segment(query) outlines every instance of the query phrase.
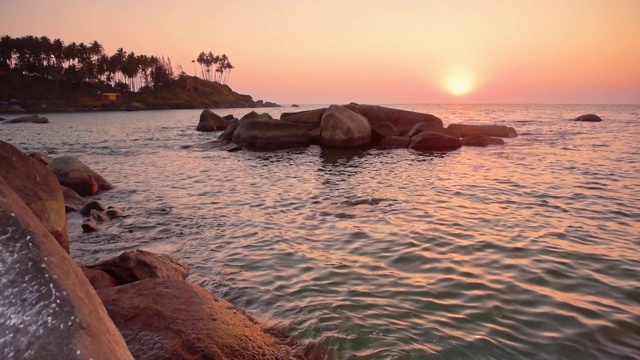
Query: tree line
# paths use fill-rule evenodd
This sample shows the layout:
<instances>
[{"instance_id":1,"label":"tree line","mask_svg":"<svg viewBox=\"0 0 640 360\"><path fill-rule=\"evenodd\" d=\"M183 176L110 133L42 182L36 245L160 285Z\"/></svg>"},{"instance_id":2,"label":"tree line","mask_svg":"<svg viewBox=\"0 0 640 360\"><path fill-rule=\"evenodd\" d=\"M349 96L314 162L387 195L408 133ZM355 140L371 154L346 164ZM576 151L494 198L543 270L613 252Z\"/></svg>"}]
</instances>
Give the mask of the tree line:
<instances>
[{"instance_id":1,"label":"tree line","mask_svg":"<svg viewBox=\"0 0 640 360\"><path fill-rule=\"evenodd\" d=\"M133 52L127 52L121 47L112 55L106 54L102 45L97 41L93 41L88 44L72 42L67 44L57 38L52 40L46 36L38 37L31 35L15 38L6 35L0 38L0 73L27 75L58 81L63 80L80 86L86 81L108 84L121 91L136 91L145 87L155 89L171 82L175 78L170 59L163 56L138 55ZM202 78L211 81L226 82L233 67L226 55L216 57L210 52L206 54L202 52L198 59L202 69ZM211 79L211 69L215 64L215 71ZM181 71L179 75L187 75Z\"/></svg>"}]
</instances>

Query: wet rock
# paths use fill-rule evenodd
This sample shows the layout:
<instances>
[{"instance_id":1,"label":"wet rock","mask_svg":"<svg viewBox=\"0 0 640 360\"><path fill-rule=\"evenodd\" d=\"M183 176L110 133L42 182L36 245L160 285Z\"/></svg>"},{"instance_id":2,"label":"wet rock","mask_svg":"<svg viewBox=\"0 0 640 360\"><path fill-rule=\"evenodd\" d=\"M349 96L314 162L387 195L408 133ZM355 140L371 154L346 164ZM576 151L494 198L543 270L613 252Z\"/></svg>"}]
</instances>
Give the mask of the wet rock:
<instances>
[{"instance_id":1,"label":"wet rock","mask_svg":"<svg viewBox=\"0 0 640 360\"><path fill-rule=\"evenodd\" d=\"M475 134L477 135L472 135L464 137L460 139L461 144L465 146L474 146L485 147L489 145L503 145L506 143L500 138L492 137L479 134Z\"/></svg>"},{"instance_id":2,"label":"wet rock","mask_svg":"<svg viewBox=\"0 0 640 360\"><path fill-rule=\"evenodd\" d=\"M411 137L411 141L410 148L414 149L429 150L453 150L461 147L461 144L459 138L454 137L441 133L437 132L425 131Z\"/></svg>"},{"instance_id":3,"label":"wet rock","mask_svg":"<svg viewBox=\"0 0 640 360\"><path fill-rule=\"evenodd\" d=\"M310 135L305 128L298 125L284 121L276 120L252 119L242 119L234 133L233 132L232 142L243 147L255 150L271 150L292 148L305 147L309 146L311 141Z\"/></svg>"},{"instance_id":4,"label":"wet rock","mask_svg":"<svg viewBox=\"0 0 640 360\"><path fill-rule=\"evenodd\" d=\"M239 122L236 118L233 120L229 121L227 128L220 134L217 140L220 140L231 141L234 133L238 126Z\"/></svg>"},{"instance_id":5,"label":"wet rock","mask_svg":"<svg viewBox=\"0 0 640 360\"><path fill-rule=\"evenodd\" d=\"M85 266L79 266L84 274L94 289L97 290L117 286L119 285L118 281L112 276L101 270L95 269L90 268Z\"/></svg>"},{"instance_id":6,"label":"wet rock","mask_svg":"<svg viewBox=\"0 0 640 360\"><path fill-rule=\"evenodd\" d=\"M321 145L334 148L352 148L367 145L371 142L371 126L365 117L343 106L331 105L325 112L322 117L321 124Z\"/></svg>"},{"instance_id":7,"label":"wet rock","mask_svg":"<svg viewBox=\"0 0 640 360\"><path fill-rule=\"evenodd\" d=\"M96 210L99 212L103 212L107 210L107 208L101 202L97 201L93 200L95 201L90 201L85 204L79 211L80 214L85 217L89 217L91 214L92 210Z\"/></svg>"},{"instance_id":8,"label":"wet rock","mask_svg":"<svg viewBox=\"0 0 640 360\"><path fill-rule=\"evenodd\" d=\"M111 219L126 217L126 216L122 208L111 206L109 206L106 211L106 213L109 217Z\"/></svg>"},{"instance_id":9,"label":"wet rock","mask_svg":"<svg viewBox=\"0 0 640 360\"><path fill-rule=\"evenodd\" d=\"M183 280L189 275L189 269L170 256L165 254L156 254L141 250L125 252L117 257L103 261L97 264L88 267L101 270L115 277L120 284L126 284L149 278L158 278Z\"/></svg>"},{"instance_id":10,"label":"wet rock","mask_svg":"<svg viewBox=\"0 0 640 360\"><path fill-rule=\"evenodd\" d=\"M411 143L411 138L407 136L393 136L391 137L387 137L381 140L376 146L377 148L382 149L389 149L408 148Z\"/></svg>"},{"instance_id":11,"label":"wet rock","mask_svg":"<svg viewBox=\"0 0 640 360\"><path fill-rule=\"evenodd\" d=\"M372 105L363 105L353 104L359 113L368 119L371 125L375 126L382 123L388 122L394 125L399 135L406 135L417 123L426 123L431 125L434 127L443 127L443 123L441 119L433 115L389 108Z\"/></svg>"},{"instance_id":12,"label":"wet rock","mask_svg":"<svg viewBox=\"0 0 640 360\"><path fill-rule=\"evenodd\" d=\"M412 137L422 132L428 131L431 132L435 132L447 135L453 137L458 138L460 137L458 132L454 130L444 128L441 126L434 125L429 123L418 123L413 126L406 136Z\"/></svg>"},{"instance_id":13,"label":"wet rock","mask_svg":"<svg viewBox=\"0 0 640 360\"><path fill-rule=\"evenodd\" d=\"M96 209L91 209L88 218L85 219L81 225L84 232L94 232L98 230L99 224L109 221L111 220L105 211L101 211Z\"/></svg>"},{"instance_id":14,"label":"wet rock","mask_svg":"<svg viewBox=\"0 0 640 360\"><path fill-rule=\"evenodd\" d=\"M62 190L58 181L53 173L39 163L8 143L0 140L0 178L3 178L11 189L16 192L33 212L43 225L53 236L65 251L69 253L69 240L67 232L64 201Z\"/></svg>"},{"instance_id":15,"label":"wet rock","mask_svg":"<svg viewBox=\"0 0 640 360\"><path fill-rule=\"evenodd\" d=\"M280 115L280 120L286 121L300 125L304 127L308 130L311 130L319 128L323 115L327 108L321 108L312 110L297 112L285 112Z\"/></svg>"},{"instance_id":16,"label":"wet rock","mask_svg":"<svg viewBox=\"0 0 640 360\"><path fill-rule=\"evenodd\" d=\"M28 154L29 157L33 159L46 166L50 164L52 160L52 158L45 153L43 152L33 152Z\"/></svg>"},{"instance_id":17,"label":"wet rock","mask_svg":"<svg viewBox=\"0 0 640 360\"><path fill-rule=\"evenodd\" d=\"M450 124L447 129L456 131L459 133L459 137L466 137L472 135L484 135L492 137L497 137L510 138L517 137L517 133L515 129L511 127L500 125L477 125L455 124Z\"/></svg>"},{"instance_id":18,"label":"wet rock","mask_svg":"<svg viewBox=\"0 0 640 360\"><path fill-rule=\"evenodd\" d=\"M33 123L38 124L49 123L49 122L48 118L39 116L37 115L26 115L28 116L23 116L5 121L4 123L7 124L28 123Z\"/></svg>"},{"instance_id":19,"label":"wet rock","mask_svg":"<svg viewBox=\"0 0 640 360\"><path fill-rule=\"evenodd\" d=\"M80 196L74 191L66 187L61 186L63 195L65 211L66 213L71 212L79 212L82 207L86 205L90 201Z\"/></svg>"},{"instance_id":20,"label":"wet rock","mask_svg":"<svg viewBox=\"0 0 640 360\"><path fill-rule=\"evenodd\" d=\"M255 359L289 359L292 355L291 344L285 340L276 338L267 332L255 319L226 301L208 293L203 289L178 280L158 279L146 279L133 283L98 291L100 297L114 322L123 335L132 354L137 360L158 359L232 359L236 360Z\"/></svg>"},{"instance_id":21,"label":"wet rock","mask_svg":"<svg viewBox=\"0 0 640 360\"><path fill-rule=\"evenodd\" d=\"M196 128L197 131L208 132L225 130L228 125L227 120L214 113L214 112L208 109L206 109L201 113L199 122Z\"/></svg>"},{"instance_id":22,"label":"wet rock","mask_svg":"<svg viewBox=\"0 0 640 360\"><path fill-rule=\"evenodd\" d=\"M603 120L598 115L592 114L584 114L586 115L582 115L575 118L574 121L591 122L600 122Z\"/></svg>"},{"instance_id":23,"label":"wet rock","mask_svg":"<svg viewBox=\"0 0 640 360\"><path fill-rule=\"evenodd\" d=\"M88 196L93 195L101 191L113 189L114 187L101 176L92 170L75 157L71 156L62 156L54 159L48 167L55 175L58 179L61 185L65 186L73 190L81 196Z\"/></svg>"},{"instance_id":24,"label":"wet rock","mask_svg":"<svg viewBox=\"0 0 640 360\"><path fill-rule=\"evenodd\" d=\"M133 359L121 335L112 322L100 300L79 267L61 247L17 194L0 177L0 261L2 293L0 297L0 328L2 332L0 359L104 359L123 360Z\"/></svg>"}]
</instances>

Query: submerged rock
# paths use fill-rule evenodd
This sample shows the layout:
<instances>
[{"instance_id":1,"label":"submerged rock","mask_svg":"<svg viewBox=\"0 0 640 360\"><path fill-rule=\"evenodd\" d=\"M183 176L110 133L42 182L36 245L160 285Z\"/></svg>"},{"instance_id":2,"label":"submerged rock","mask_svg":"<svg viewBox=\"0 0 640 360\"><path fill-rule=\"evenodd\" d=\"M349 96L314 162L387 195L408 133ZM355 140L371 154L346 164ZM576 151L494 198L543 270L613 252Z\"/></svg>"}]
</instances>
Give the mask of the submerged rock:
<instances>
[{"instance_id":1,"label":"submerged rock","mask_svg":"<svg viewBox=\"0 0 640 360\"><path fill-rule=\"evenodd\" d=\"M511 138L518 136L516 130L512 127L505 126L501 125L478 125L456 124L450 124L446 129L457 131L460 137L466 137L472 135L484 135L492 137L496 137Z\"/></svg>"},{"instance_id":2,"label":"submerged rock","mask_svg":"<svg viewBox=\"0 0 640 360\"><path fill-rule=\"evenodd\" d=\"M68 254L69 251L69 240L67 232L64 199L62 189L55 175L45 167L10 144L0 140L0 178L4 179L9 187L18 194L44 226Z\"/></svg>"},{"instance_id":3,"label":"submerged rock","mask_svg":"<svg viewBox=\"0 0 640 360\"><path fill-rule=\"evenodd\" d=\"M459 138L450 136L439 132L424 131L412 137L411 140L410 148L414 149L431 150L453 150L461 147L461 144Z\"/></svg>"},{"instance_id":4,"label":"submerged rock","mask_svg":"<svg viewBox=\"0 0 640 360\"><path fill-rule=\"evenodd\" d=\"M26 115L28 116L23 116L5 121L4 123L7 124L28 123L33 123L38 124L49 123L49 122L48 118L39 116L37 115Z\"/></svg>"},{"instance_id":5,"label":"submerged rock","mask_svg":"<svg viewBox=\"0 0 640 360\"><path fill-rule=\"evenodd\" d=\"M600 122L603 120L598 115L592 114L584 114L586 115L582 115L575 118L574 121L591 122Z\"/></svg>"},{"instance_id":6,"label":"submerged rock","mask_svg":"<svg viewBox=\"0 0 640 360\"><path fill-rule=\"evenodd\" d=\"M88 196L93 195L101 191L113 189L114 187L100 175L96 173L74 156L62 156L54 159L48 167L55 175L58 179L61 185L65 186L73 190L81 196Z\"/></svg>"},{"instance_id":7,"label":"submerged rock","mask_svg":"<svg viewBox=\"0 0 640 360\"><path fill-rule=\"evenodd\" d=\"M96 210L100 212L103 212L107 210L106 206L100 202L98 201L94 200L86 203L79 211L80 214L85 217L89 217L91 214L92 210Z\"/></svg>"},{"instance_id":8,"label":"submerged rock","mask_svg":"<svg viewBox=\"0 0 640 360\"><path fill-rule=\"evenodd\" d=\"M126 360L133 359L120 333L114 325L93 288L81 270L44 227L18 195L0 177L0 261L2 292L0 300L2 339L0 349L0 359L85 359Z\"/></svg>"},{"instance_id":9,"label":"submerged rock","mask_svg":"<svg viewBox=\"0 0 640 360\"><path fill-rule=\"evenodd\" d=\"M485 147L489 145L503 145L505 144L504 140L500 138L492 137L480 134L474 134L476 135L471 135L464 137L460 139L462 145L467 146L474 146Z\"/></svg>"},{"instance_id":10,"label":"submerged rock","mask_svg":"<svg viewBox=\"0 0 640 360\"><path fill-rule=\"evenodd\" d=\"M65 212L79 212L83 206L84 206L90 201L78 195L75 191L61 185L64 201Z\"/></svg>"},{"instance_id":11,"label":"submerged rock","mask_svg":"<svg viewBox=\"0 0 640 360\"><path fill-rule=\"evenodd\" d=\"M189 269L170 256L163 254L156 254L141 250L137 250L123 253L117 257L103 261L99 263L88 267L106 272L118 280L119 284L126 284L149 278L158 278L183 280L189 275Z\"/></svg>"},{"instance_id":12,"label":"submerged rock","mask_svg":"<svg viewBox=\"0 0 640 360\"><path fill-rule=\"evenodd\" d=\"M131 352L136 360L158 359L228 359L241 360L256 359L274 360L291 358L292 352L291 346L287 341L274 337L253 318L240 309L200 288L178 280L160 279L146 279L132 283L97 291L111 318L122 334Z\"/></svg>"}]
</instances>

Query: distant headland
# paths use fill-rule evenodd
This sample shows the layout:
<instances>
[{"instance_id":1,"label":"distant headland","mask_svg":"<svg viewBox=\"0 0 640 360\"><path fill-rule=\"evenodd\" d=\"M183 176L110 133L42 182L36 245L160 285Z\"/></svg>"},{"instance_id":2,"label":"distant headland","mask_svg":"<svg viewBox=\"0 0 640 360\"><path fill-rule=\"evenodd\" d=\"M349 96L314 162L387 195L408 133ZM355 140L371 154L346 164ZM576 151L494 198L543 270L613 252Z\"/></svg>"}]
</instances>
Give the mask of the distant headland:
<instances>
[{"instance_id":1,"label":"distant headland","mask_svg":"<svg viewBox=\"0 0 640 360\"><path fill-rule=\"evenodd\" d=\"M111 56L105 54L102 45L96 41L86 44L73 42L65 45L60 39L51 40L47 37L26 36L15 39L7 35L0 38L0 112L49 112L160 109L276 107L280 105L267 101L253 100L252 96L236 93L226 84L234 67L225 53L220 56L202 51L192 62L196 73L196 61L199 66L200 77L187 75L179 65L176 74L169 58L128 53L120 48Z\"/></svg>"}]
</instances>

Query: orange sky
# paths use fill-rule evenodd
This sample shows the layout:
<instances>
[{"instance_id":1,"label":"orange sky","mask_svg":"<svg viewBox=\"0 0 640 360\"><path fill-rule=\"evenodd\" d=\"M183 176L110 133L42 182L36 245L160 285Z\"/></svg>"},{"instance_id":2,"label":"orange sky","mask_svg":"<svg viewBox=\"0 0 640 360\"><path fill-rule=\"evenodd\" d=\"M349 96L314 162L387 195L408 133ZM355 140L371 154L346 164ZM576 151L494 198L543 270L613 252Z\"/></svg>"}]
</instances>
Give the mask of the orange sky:
<instances>
[{"instance_id":1,"label":"orange sky","mask_svg":"<svg viewBox=\"0 0 640 360\"><path fill-rule=\"evenodd\" d=\"M119 47L141 54L169 56L175 66L180 64L188 74L193 74L192 60L202 50L228 54L235 68L228 84L236 91L283 104L313 104L354 102L387 104L408 103L640 103L640 0L539 0L535 1L501 0L414 0L234 1L193 0L189 1L113 0L106 1L42 0L0 0L0 34L13 36L34 35L86 43L97 39L110 55Z\"/></svg>"}]
</instances>

